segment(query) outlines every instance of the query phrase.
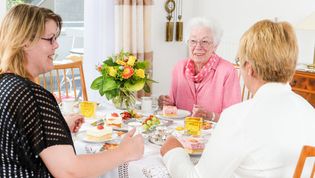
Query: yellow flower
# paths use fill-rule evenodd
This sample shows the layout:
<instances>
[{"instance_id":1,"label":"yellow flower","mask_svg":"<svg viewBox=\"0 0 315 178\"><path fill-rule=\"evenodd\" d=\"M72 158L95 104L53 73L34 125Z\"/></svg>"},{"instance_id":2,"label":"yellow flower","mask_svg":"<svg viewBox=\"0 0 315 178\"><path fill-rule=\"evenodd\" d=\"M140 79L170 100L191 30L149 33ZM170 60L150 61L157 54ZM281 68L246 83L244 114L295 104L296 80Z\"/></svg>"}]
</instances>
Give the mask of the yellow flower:
<instances>
[{"instance_id":1,"label":"yellow flower","mask_svg":"<svg viewBox=\"0 0 315 178\"><path fill-rule=\"evenodd\" d=\"M136 69L135 71L135 75L141 78L144 78L145 77L145 73L143 69Z\"/></svg>"},{"instance_id":2,"label":"yellow flower","mask_svg":"<svg viewBox=\"0 0 315 178\"><path fill-rule=\"evenodd\" d=\"M115 77L117 73L117 70L113 67L108 67L109 71L109 75L113 77Z\"/></svg>"},{"instance_id":3,"label":"yellow flower","mask_svg":"<svg viewBox=\"0 0 315 178\"><path fill-rule=\"evenodd\" d=\"M116 63L123 66L126 66L126 62L125 62L121 60L116 60Z\"/></svg>"},{"instance_id":4,"label":"yellow flower","mask_svg":"<svg viewBox=\"0 0 315 178\"><path fill-rule=\"evenodd\" d=\"M130 55L127 63L129 66L133 66L136 60L136 57L131 55L131 57Z\"/></svg>"}]
</instances>

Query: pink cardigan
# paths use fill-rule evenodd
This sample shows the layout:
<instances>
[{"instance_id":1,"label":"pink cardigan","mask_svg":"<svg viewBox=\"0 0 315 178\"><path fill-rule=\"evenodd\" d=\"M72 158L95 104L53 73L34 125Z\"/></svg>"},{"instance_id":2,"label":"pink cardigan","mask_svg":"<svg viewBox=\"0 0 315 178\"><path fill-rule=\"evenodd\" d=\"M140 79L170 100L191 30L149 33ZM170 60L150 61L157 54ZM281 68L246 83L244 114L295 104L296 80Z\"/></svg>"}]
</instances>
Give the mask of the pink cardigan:
<instances>
[{"instance_id":1,"label":"pink cardigan","mask_svg":"<svg viewBox=\"0 0 315 178\"><path fill-rule=\"evenodd\" d=\"M232 105L241 101L241 95L240 82L236 70L232 64L224 59L220 58L213 66L212 70L206 78L200 83L194 83L191 79L186 78L185 73L185 67L187 63L188 59L179 61L173 69L171 89L169 94L175 105L180 109L192 111L194 103L203 107L208 111L214 112L219 114L226 108Z\"/></svg>"}]
</instances>

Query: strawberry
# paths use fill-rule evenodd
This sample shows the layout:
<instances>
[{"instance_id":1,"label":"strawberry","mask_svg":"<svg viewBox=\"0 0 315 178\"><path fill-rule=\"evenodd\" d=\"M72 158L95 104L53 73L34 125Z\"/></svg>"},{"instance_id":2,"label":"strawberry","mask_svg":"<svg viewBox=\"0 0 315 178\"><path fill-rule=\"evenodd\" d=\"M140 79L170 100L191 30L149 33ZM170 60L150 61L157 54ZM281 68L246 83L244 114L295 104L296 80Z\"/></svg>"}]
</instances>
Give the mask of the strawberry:
<instances>
[{"instance_id":1,"label":"strawberry","mask_svg":"<svg viewBox=\"0 0 315 178\"><path fill-rule=\"evenodd\" d=\"M116 113L112 113L111 116L114 117L118 117L120 116Z\"/></svg>"},{"instance_id":2,"label":"strawberry","mask_svg":"<svg viewBox=\"0 0 315 178\"><path fill-rule=\"evenodd\" d=\"M97 129L101 130L104 129L104 126L102 125L98 125L97 128Z\"/></svg>"}]
</instances>

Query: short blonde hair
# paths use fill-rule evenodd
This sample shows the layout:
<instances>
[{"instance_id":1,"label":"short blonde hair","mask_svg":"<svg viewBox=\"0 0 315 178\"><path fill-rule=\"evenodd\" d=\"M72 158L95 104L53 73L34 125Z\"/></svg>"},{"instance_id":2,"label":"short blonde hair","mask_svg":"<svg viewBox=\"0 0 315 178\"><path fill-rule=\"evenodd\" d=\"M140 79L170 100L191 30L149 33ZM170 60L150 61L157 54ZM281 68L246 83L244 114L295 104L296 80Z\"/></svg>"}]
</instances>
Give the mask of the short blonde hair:
<instances>
[{"instance_id":1,"label":"short blonde hair","mask_svg":"<svg viewBox=\"0 0 315 178\"><path fill-rule=\"evenodd\" d=\"M27 4L19 4L10 9L10 10L4 18L0 27L0 73L8 72L9 71L19 75L26 78L32 78L28 71L26 71L25 66L26 62L25 55L23 48L27 43L33 44L39 40L44 33L45 29L45 23L50 19L55 21L58 27L60 32L62 24L62 18L49 9L31 5Z\"/></svg>"},{"instance_id":2,"label":"short blonde hair","mask_svg":"<svg viewBox=\"0 0 315 178\"><path fill-rule=\"evenodd\" d=\"M269 20L262 20L253 25L249 30L245 32L241 39L239 48L238 53L238 57L242 66L247 61L251 63L258 76L265 81L270 82L278 82L285 83L289 82L294 74L297 61L298 53L298 47L295 33L292 26L286 22L273 22Z\"/></svg>"}]
</instances>

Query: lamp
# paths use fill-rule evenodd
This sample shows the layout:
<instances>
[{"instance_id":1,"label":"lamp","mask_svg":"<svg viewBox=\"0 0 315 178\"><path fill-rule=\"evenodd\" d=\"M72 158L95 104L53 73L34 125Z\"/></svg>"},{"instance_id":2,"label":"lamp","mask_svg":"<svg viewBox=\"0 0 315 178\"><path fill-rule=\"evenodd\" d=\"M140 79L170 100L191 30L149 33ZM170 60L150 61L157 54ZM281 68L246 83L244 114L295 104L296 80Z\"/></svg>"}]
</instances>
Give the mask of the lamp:
<instances>
[{"instance_id":1,"label":"lamp","mask_svg":"<svg viewBox=\"0 0 315 178\"><path fill-rule=\"evenodd\" d=\"M315 12L313 12L310 16L306 17L303 21L296 26L298 29L305 30L315 30ZM313 70L315 67L315 45L314 47L313 60L313 64L306 65L308 66L308 68L312 68Z\"/></svg>"}]
</instances>

